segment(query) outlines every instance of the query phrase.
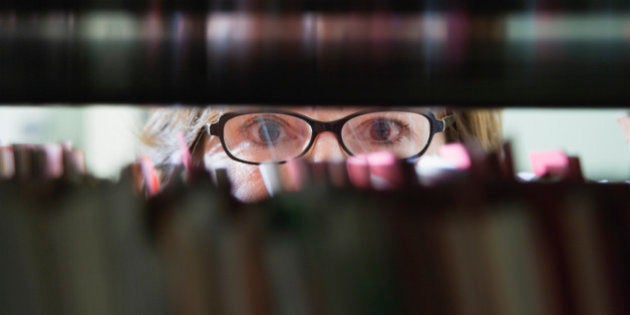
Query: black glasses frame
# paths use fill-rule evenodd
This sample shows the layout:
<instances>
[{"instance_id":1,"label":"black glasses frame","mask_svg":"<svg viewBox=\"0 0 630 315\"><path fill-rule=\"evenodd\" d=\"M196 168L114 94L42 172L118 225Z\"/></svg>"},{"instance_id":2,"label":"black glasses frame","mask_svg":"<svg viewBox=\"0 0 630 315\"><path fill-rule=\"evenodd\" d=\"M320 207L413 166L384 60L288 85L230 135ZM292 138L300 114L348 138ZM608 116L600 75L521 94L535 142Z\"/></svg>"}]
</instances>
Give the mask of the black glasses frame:
<instances>
[{"instance_id":1,"label":"black glasses frame","mask_svg":"<svg viewBox=\"0 0 630 315\"><path fill-rule=\"evenodd\" d=\"M436 118L432 112L428 111L415 111L410 109L390 108L375 108L356 112L342 118L332 121L327 122L319 121L298 113L283 110L273 109L246 110L226 113L220 116L217 122L205 125L201 131L214 136L218 136L225 152L233 160L247 164L256 165L264 164L266 162L253 162L240 159L232 154L228 149L224 139L224 125L231 119L242 115L274 113L296 117L308 123L312 130L312 134L308 144L302 152L293 158L300 157L307 153L311 148L317 136L322 132L332 132L336 137L338 142L346 153L351 156L354 155L346 146L342 138L341 131L346 122L358 116L371 113L389 111L408 112L422 115L426 117L430 123L430 132L428 140L424 147L418 153L403 159L406 160L412 160L422 155L428 148L433 138L434 134L445 131L448 126L452 123L452 116L446 116L441 119ZM273 162L271 163L284 164L287 160Z\"/></svg>"}]
</instances>

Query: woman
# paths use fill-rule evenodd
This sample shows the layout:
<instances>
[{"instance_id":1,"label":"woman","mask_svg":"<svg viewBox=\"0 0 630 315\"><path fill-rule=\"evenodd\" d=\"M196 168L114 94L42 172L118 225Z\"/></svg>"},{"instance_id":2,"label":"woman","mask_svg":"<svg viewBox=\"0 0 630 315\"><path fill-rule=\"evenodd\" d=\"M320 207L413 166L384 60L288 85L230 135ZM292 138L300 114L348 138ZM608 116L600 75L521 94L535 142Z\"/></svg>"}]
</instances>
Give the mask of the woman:
<instances>
[{"instance_id":1,"label":"woman","mask_svg":"<svg viewBox=\"0 0 630 315\"><path fill-rule=\"evenodd\" d=\"M423 154L434 154L443 143L465 140L475 140L486 150L496 149L501 140L499 112L486 110L456 111L449 112L441 108L421 108L331 107L253 107L235 106L229 107L195 108L163 108L155 111L145 127L141 137L148 150L148 154L158 165L170 163L180 148L178 134L183 134L186 144L193 151L193 163L202 164L208 169L227 168L233 187L234 196L243 201L255 201L269 196L258 165L265 163L278 163L281 177L286 176L286 167L282 163L294 158L303 158L314 162L342 160L351 155L381 151L391 151L399 158L413 161Z\"/></svg>"}]
</instances>

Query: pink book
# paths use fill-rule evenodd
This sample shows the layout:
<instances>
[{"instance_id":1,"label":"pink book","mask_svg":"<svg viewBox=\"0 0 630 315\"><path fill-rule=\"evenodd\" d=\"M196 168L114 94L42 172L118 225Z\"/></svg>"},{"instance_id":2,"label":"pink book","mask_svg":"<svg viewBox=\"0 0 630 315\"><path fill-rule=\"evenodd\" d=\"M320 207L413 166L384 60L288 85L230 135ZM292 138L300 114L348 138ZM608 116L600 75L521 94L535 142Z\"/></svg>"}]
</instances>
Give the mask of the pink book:
<instances>
[{"instance_id":1,"label":"pink book","mask_svg":"<svg viewBox=\"0 0 630 315\"><path fill-rule=\"evenodd\" d=\"M463 144L459 143L452 143L442 146L439 150L439 156L444 159L452 163L456 168L461 169L469 169L471 166L471 159L466 148Z\"/></svg>"},{"instance_id":2,"label":"pink book","mask_svg":"<svg viewBox=\"0 0 630 315\"><path fill-rule=\"evenodd\" d=\"M401 168L399 164L399 160L390 152L382 151L384 152L377 152L369 154L366 156L368 162L370 175L370 183L373 188L379 190L387 190L402 187L404 182Z\"/></svg>"},{"instance_id":3,"label":"pink book","mask_svg":"<svg viewBox=\"0 0 630 315\"><path fill-rule=\"evenodd\" d=\"M371 187L370 180L370 171L368 162L367 155L356 155L348 158L346 162L346 165L350 182L357 188L368 189Z\"/></svg>"}]
</instances>

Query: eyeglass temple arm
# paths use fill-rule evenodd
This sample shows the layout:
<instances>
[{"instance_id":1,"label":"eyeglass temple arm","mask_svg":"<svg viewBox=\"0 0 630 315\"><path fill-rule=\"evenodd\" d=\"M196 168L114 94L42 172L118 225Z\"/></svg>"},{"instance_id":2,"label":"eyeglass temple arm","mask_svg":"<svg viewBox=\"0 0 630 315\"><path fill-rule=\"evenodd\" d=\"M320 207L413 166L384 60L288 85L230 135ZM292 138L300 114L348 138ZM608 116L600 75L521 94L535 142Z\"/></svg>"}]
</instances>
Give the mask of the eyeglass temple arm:
<instances>
[{"instance_id":1,"label":"eyeglass temple arm","mask_svg":"<svg viewBox=\"0 0 630 315\"><path fill-rule=\"evenodd\" d=\"M438 127L438 132L442 132L446 131L447 128L451 127L455 123L453 115L447 115L440 119L438 119L438 121L440 124Z\"/></svg>"},{"instance_id":2,"label":"eyeglass temple arm","mask_svg":"<svg viewBox=\"0 0 630 315\"><path fill-rule=\"evenodd\" d=\"M207 125L202 126L201 130L199 131L193 140L190 144L188 148L189 152L194 156L196 154L198 145L206 134L207 132L209 135L210 127L209 129L209 124L205 124Z\"/></svg>"}]
</instances>

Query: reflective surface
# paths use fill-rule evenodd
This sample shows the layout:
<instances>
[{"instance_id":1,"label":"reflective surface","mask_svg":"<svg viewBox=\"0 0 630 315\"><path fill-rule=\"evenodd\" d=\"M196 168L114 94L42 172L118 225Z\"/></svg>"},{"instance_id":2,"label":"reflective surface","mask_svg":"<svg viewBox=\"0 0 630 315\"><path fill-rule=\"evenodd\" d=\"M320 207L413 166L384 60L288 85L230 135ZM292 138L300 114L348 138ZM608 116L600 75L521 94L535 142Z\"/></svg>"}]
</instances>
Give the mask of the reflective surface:
<instances>
[{"instance_id":1,"label":"reflective surface","mask_svg":"<svg viewBox=\"0 0 630 315\"><path fill-rule=\"evenodd\" d=\"M219 121L210 125L210 134L220 137L224 148L231 158L244 163L281 163L301 156L309 150L320 133L327 132L334 134L340 147L350 155L356 155L386 151L390 152L400 159L416 158L427 148L433 135L442 131L444 122L435 118L433 114L399 110L363 110L344 117L337 117L333 120L321 121L290 110L276 111L261 111L253 110L233 113L221 116Z\"/></svg>"}]
</instances>

